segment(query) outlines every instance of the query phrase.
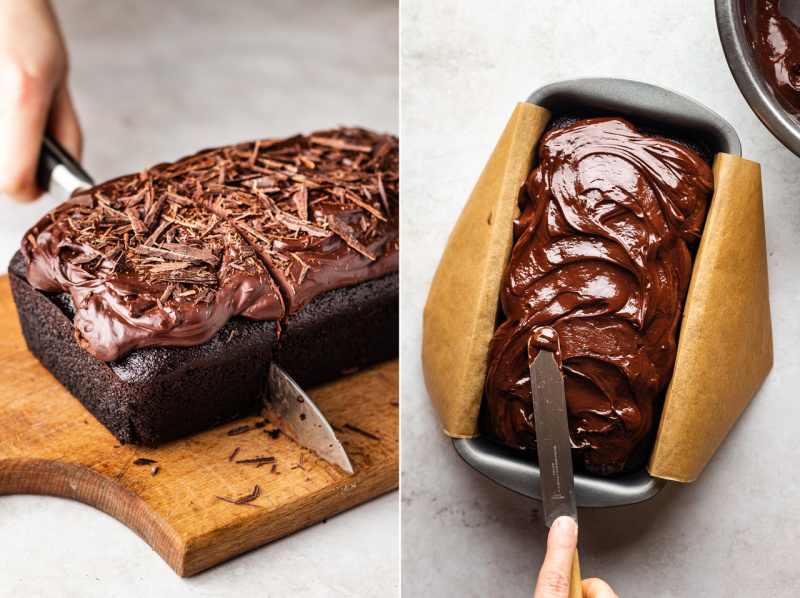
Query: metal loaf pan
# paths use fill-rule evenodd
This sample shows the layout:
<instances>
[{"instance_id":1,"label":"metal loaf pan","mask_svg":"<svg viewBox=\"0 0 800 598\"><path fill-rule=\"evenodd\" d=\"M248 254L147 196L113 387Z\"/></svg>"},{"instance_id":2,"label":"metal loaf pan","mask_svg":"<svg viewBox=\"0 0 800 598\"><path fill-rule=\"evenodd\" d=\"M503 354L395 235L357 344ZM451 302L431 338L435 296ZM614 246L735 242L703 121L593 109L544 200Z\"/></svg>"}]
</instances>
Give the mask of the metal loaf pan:
<instances>
[{"instance_id":1,"label":"metal loaf pan","mask_svg":"<svg viewBox=\"0 0 800 598\"><path fill-rule=\"evenodd\" d=\"M741 147L737 134L728 122L703 105L688 97L667 89L638 81L609 78L582 78L562 81L543 86L529 96L525 102L546 108L556 115L578 111L590 113L594 116L615 115L629 118L636 125L653 125L672 128L704 141L714 154L721 152L741 157ZM541 500L539 469L535 458L522 452L499 446L483 437L470 439L454 439L454 446L459 455L473 468L504 487L534 499ZM578 471L575 476L577 507L604 507L628 505L644 501L656 495L666 484L666 480L653 477L644 469L638 472L605 478Z\"/></svg>"}]
</instances>

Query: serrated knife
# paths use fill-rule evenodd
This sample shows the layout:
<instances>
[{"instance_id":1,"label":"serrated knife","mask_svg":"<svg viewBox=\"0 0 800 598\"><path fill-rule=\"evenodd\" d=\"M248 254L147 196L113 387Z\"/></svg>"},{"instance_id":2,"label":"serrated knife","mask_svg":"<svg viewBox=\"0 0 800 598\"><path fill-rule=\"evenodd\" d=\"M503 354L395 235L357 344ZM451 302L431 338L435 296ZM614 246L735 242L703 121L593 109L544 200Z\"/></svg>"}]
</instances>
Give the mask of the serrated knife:
<instances>
[{"instance_id":1,"label":"serrated knife","mask_svg":"<svg viewBox=\"0 0 800 598\"><path fill-rule=\"evenodd\" d=\"M556 352L560 352L557 333L552 327L535 328L528 341L528 361L532 393L539 465L545 523L549 528L559 516L568 516L578 523L570 442L563 377L556 358ZM577 548L573 560L569 598L583 598ZM548 346L556 351L544 350L541 346Z\"/></svg>"}]
</instances>

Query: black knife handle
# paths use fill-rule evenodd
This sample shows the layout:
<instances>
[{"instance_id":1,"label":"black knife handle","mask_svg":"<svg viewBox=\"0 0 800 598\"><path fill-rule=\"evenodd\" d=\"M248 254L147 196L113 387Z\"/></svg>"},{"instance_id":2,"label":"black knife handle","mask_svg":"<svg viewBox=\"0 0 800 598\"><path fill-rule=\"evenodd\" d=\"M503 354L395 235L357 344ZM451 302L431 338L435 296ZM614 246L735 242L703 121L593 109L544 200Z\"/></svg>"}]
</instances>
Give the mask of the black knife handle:
<instances>
[{"instance_id":1,"label":"black knife handle","mask_svg":"<svg viewBox=\"0 0 800 598\"><path fill-rule=\"evenodd\" d=\"M36 183L42 191L47 192L51 190L51 184L55 183L63 187L70 194L80 187L90 187L94 185L93 180L72 155L71 155L53 138L45 132L42 143L36 174ZM72 176L61 177L52 175L58 166L65 168Z\"/></svg>"}]
</instances>

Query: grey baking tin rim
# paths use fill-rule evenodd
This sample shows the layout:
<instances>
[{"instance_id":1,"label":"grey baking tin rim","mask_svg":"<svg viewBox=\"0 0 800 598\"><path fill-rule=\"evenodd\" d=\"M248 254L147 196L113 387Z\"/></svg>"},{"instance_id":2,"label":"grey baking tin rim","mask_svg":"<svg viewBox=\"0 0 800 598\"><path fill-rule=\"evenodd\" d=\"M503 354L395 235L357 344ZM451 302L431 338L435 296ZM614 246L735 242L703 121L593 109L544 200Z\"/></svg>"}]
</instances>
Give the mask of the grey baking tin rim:
<instances>
[{"instance_id":1,"label":"grey baking tin rim","mask_svg":"<svg viewBox=\"0 0 800 598\"><path fill-rule=\"evenodd\" d=\"M599 109L686 129L708 142L713 152L741 156L741 147L737 134L730 124L708 108L688 97L667 89L638 81L610 78L579 78L552 83L535 90L525 102L551 109L570 104ZM541 491L538 464L524 453L498 445L483 437L468 439L452 439L455 449L461 458L473 468L502 486L541 502ZM651 477L643 468L640 472L605 478L578 471L575 475L576 502L578 507L607 507L633 504L653 498L664 486L667 480Z\"/></svg>"},{"instance_id":2,"label":"grey baking tin rim","mask_svg":"<svg viewBox=\"0 0 800 598\"><path fill-rule=\"evenodd\" d=\"M718 31L722 47L730 70L736 83L749 106L771 133L796 155L800 156L800 123L782 107L783 101L779 99L761 75L750 50L750 45L743 23L742 0L715 0L715 8Z\"/></svg>"}]
</instances>

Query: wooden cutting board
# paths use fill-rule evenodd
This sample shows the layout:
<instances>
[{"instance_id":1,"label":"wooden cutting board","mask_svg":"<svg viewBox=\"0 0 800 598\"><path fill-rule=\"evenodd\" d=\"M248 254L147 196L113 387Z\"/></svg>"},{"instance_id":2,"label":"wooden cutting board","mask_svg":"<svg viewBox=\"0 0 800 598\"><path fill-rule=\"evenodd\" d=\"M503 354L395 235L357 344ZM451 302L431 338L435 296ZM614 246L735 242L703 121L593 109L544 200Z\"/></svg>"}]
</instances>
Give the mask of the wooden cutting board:
<instances>
[{"instance_id":1,"label":"wooden cutting board","mask_svg":"<svg viewBox=\"0 0 800 598\"><path fill-rule=\"evenodd\" d=\"M75 400L26 349L6 275L0 279L0 495L19 493L53 495L76 499L110 514L138 534L181 576L189 576L246 551L303 528L397 487L399 479L398 361L389 362L311 390L309 394L334 427L356 471L353 477L321 460L281 434L269 434L275 426L262 424L264 418L253 415L155 449L122 445ZM232 504L216 497L236 498L249 495L258 484L261 494L249 504ZM275 456L275 467L235 462L261 456ZM227 432L248 424L249 431L231 436ZM139 458L156 460L157 471L152 464L134 465Z\"/></svg>"}]
</instances>

